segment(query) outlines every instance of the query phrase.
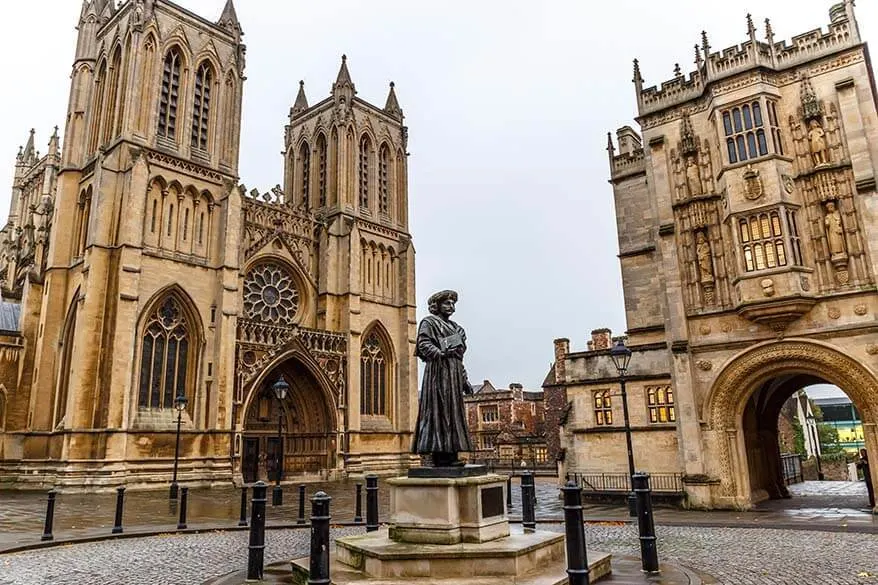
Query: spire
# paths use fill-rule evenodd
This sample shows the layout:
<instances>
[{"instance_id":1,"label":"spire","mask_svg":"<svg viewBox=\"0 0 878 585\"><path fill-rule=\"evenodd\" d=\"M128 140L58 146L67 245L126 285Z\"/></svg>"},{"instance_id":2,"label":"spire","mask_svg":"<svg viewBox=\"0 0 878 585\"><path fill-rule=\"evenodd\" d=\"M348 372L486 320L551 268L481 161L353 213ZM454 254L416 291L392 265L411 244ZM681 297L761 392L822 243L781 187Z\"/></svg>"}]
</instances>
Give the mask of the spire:
<instances>
[{"instance_id":1,"label":"spire","mask_svg":"<svg viewBox=\"0 0 878 585\"><path fill-rule=\"evenodd\" d=\"M34 140L35 136L35 130L31 128L30 134L22 155L22 160L27 164L32 164L35 160L36 153L35 148Z\"/></svg>"},{"instance_id":2,"label":"spire","mask_svg":"<svg viewBox=\"0 0 878 585\"><path fill-rule=\"evenodd\" d=\"M611 168L612 169L613 162L615 155L615 150L612 138L612 133L607 131L607 150Z\"/></svg>"},{"instance_id":3,"label":"spire","mask_svg":"<svg viewBox=\"0 0 878 585\"><path fill-rule=\"evenodd\" d=\"M702 50L706 61L709 57L710 53L710 46L707 35L706 31L702 31Z\"/></svg>"},{"instance_id":4,"label":"spire","mask_svg":"<svg viewBox=\"0 0 878 585\"><path fill-rule=\"evenodd\" d=\"M58 126L55 126L48 145L48 154L53 157L59 153L59 136L58 132L59 130Z\"/></svg>"},{"instance_id":5,"label":"spire","mask_svg":"<svg viewBox=\"0 0 878 585\"><path fill-rule=\"evenodd\" d=\"M694 45L695 53L695 59L696 69L700 72L704 62L702 56L701 51L699 45Z\"/></svg>"},{"instance_id":6,"label":"spire","mask_svg":"<svg viewBox=\"0 0 878 585\"><path fill-rule=\"evenodd\" d=\"M340 97L344 95L351 97L356 94L356 90L347 67L346 62L347 57L343 53L342 57L342 61L336 81L332 87L331 95Z\"/></svg>"},{"instance_id":7,"label":"spire","mask_svg":"<svg viewBox=\"0 0 878 585\"><path fill-rule=\"evenodd\" d=\"M774 43L774 35L772 26L769 18L765 18L765 28L766 42L773 46Z\"/></svg>"},{"instance_id":8,"label":"spire","mask_svg":"<svg viewBox=\"0 0 878 585\"><path fill-rule=\"evenodd\" d=\"M402 120L403 116L403 112L398 102L395 91L395 84L392 80L389 85L390 88L384 109L384 111L397 120Z\"/></svg>"},{"instance_id":9,"label":"spire","mask_svg":"<svg viewBox=\"0 0 878 585\"><path fill-rule=\"evenodd\" d=\"M291 109L290 116L292 118L305 111L309 107L304 89L304 81L300 79L298 93L294 104Z\"/></svg>"},{"instance_id":10,"label":"spire","mask_svg":"<svg viewBox=\"0 0 878 585\"><path fill-rule=\"evenodd\" d=\"M747 26L748 35L752 38L756 37L755 36L756 29L753 22L752 14L748 13L746 16Z\"/></svg>"},{"instance_id":11,"label":"spire","mask_svg":"<svg viewBox=\"0 0 878 585\"><path fill-rule=\"evenodd\" d=\"M643 80L640 69L638 59L633 59L633 82L634 82L638 92L639 93L642 88Z\"/></svg>"},{"instance_id":12,"label":"spire","mask_svg":"<svg viewBox=\"0 0 878 585\"><path fill-rule=\"evenodd\" d=\"M226 0L226 3L218 21L217 24L229 31L239 38L243 33L241 26L236 13L233 0Z\"/></svg>"},{"instance_id":13,"label":"spire","mask_svg":"<svg viewBox=\"0 0 878 585\"><path fill-rule=\"evenodd\" d=\"M682 71L679 63L675 63L674 70L674 74L675 78L679 78L683 77Z\"/></svg>"}]
</instances>

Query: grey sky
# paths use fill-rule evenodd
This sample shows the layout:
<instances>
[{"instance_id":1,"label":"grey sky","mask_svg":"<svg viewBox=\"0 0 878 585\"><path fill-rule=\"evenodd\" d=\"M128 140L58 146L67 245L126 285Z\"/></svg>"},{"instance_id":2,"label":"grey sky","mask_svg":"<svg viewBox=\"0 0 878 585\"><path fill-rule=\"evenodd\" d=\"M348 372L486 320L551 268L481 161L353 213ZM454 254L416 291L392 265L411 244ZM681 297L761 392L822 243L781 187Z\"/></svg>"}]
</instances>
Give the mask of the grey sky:
<instances>
[{"instance_id":1,"label":"grey sky","mask_svg":"<svg viewBox=\"0 0 878 585\"><path fill-rule=\"evenodd\" d=\"M764 17L770 17L778 41L826 24L831 0L770 0L724 3L691 0L590 2L579 0L454 0L439 4L408 0L310 1L236 0L248 50L240 171L242 183L263 190L282 182L283 128L301 78L311 104L327 96L344 52L360 97L383 106L389 81L393 79L409 128L411 229L416 247L419 312L423 315L426 296L440 288L455 288L461 293L457 316L471 340L466 364L472 381L488 378L500 386L516 380L532 388L540 385L552 358L552 339L569 336L574 349L584 349L590 330L605 325L620 333L624 324L611 189L607 182L606 132L633 121L636 108L630 60L638 56L647 86L672 78L675 62L690 72L701 30L706 28L714 51L746 40L746 12L751 11L762 38ZM11 185L14 156L32 126L37 129L37 147L43 152L53 125L63 127L80 0L44 0L4 6L7 25L0 40L9 82L0 99L0 185ZM876 3L863 1L856 9L863 36L869 40L878 18ZM215 20L225 0L178 0L184 7ZM8 210L9 188L0 190L0 216Z\"/></svg>"}]
</instances>

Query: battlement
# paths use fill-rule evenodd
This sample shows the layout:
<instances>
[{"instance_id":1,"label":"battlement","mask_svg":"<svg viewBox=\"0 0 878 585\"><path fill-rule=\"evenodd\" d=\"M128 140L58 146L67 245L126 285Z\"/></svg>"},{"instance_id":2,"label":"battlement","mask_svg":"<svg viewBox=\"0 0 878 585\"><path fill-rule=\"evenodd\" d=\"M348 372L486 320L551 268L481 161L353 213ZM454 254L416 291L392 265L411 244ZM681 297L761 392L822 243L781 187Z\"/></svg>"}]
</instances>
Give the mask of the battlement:
<instances>
[{"instance_id":1,"label":"battlement","mask_svg":"<svg viewBox=\"0 0 878 585\"><path fill-rule=\"evenodd\" d=\"M700 97L710 83L760 67L780 71L860 45L861 40L851 0L845 0L830 9L830 22L827 29L818 28L793 37L790 41L775 41L769 19L765 20L765 41L756 40L756 31L751 18L747 15L748 41L712 53L706 33L702 33L702 43L695 46L696 70L685 76L677 69L675 77L656 86L644 88L639 66L635 60L634 81L637 92L639 116L647 115Z\"/></svg>"},{"instance_id":2,"label":"battlement","mask_svg":"<svg viewBox=\"0 0 878 585\"><path fill-rule=\"evenodd\" d=\"M646 168L645 161L645 154L640 136L629 126L623 126L617 130L617 138L619 146L619 152L617 156L611 134L608 133L608 152L611 170L611 179L617 179L644 172Z\"/></svg>"}]
</instances>

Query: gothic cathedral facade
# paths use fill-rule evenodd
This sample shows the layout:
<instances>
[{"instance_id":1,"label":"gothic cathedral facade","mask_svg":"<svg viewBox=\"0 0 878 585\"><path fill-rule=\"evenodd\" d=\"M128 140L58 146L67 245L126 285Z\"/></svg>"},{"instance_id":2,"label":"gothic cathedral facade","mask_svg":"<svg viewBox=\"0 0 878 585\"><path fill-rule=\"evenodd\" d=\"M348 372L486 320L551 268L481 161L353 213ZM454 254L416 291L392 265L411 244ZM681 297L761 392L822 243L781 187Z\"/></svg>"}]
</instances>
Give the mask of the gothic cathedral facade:
<instances>
[{"instance_id":1,"label":"gothic cathedral facade","mask_svg":"<svg viewBox=\"0 0 878 585\"><path fill-rule=\"evenodd\" d=\"M646 88L636 61L634 71L640 134L626 125L608 145L627 324L627 345L632 351L627 384L635 466L657 476L677 476L692 506L747 508L767 498L788 497L778 441L778 417L782 406L795 391L814 383L832 383L846 392L862 415L868 451L878 453L878 344L876 279L878 275L878 117L875 82L866 45L860 37L852 0L845 0L831 7L829 28L812 30L785 42L777 41L766 19L764 41L748 15L747 38L740 46L712 52L706 33L695 50L695 71L686 77L677 66L674 79ZM564 452L564 466L571 473L628 472L618 374L610 359L611 339L608 330L595 330L587 351L571 351L568 339L555 340L555 364L546 384L549 420L564 424L556 447ZM878 485L878 466L872 466L873 481Z\"/></svg>"},{"instance_id":2,"label":"gothic cathedral facade","mask_svg":"<svg viewBox=\"0 0 878 585\"><path fill-rule=\"evenodd\" d=\"M0 329L0 484L24 487L142 485L168 483L175 458L175 432L180 424L179 468L181 480L204 482L252 481L310 474L325 478L367 471L395 472L411 465L410 444L416 409L414 250L408 230L407 129L392 84L384 108L358 98L344 58L329 97L309 106L301 83L284 132L284 183L262 193L238 183L238 166L245 59L242 29L230 0L216 23L165 0L83 0L63 146L55 132L44 157L35 151L33 134L17 160L10 216L2 234ZM281 401L271 389L280 379L290 388Z\"/></svg>"}]
</instances>

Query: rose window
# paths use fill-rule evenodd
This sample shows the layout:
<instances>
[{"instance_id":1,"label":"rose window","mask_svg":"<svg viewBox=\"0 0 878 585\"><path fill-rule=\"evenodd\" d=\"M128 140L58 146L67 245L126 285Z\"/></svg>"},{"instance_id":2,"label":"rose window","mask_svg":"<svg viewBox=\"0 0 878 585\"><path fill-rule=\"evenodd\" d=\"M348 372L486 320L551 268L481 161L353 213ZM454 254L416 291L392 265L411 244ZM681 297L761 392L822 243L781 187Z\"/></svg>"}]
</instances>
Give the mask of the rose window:
<instances>
[{"instance_id":1,"label":"rose window","mask_svg":"<svg viewBox=\"0 0 878 585\"><path fill-rule=\"evenodd\" d=\"M294 281L289 272L277 264L270 263L257 266L248 273L244 283L244 307L246 318L272 323L285 325L292 324L299 307L300 297Z\"/></svg>"}]
</instances>

